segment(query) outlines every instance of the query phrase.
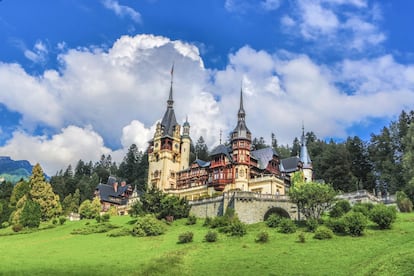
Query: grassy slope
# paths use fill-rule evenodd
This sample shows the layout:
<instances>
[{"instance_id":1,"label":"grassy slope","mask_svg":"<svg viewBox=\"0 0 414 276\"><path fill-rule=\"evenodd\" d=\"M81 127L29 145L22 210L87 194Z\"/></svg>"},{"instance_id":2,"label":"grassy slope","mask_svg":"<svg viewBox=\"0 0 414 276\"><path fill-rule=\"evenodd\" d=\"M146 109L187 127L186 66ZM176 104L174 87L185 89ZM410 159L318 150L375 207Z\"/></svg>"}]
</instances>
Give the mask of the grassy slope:
<instances>
[{"instance_id":1,"label":"grassy slope","mask_svg":"<svg viewBox=\"0 0 414 276\"><path fill-rule=\"evenodd\" d=\"M62 226L29 234L6 236L0 236L0 274L61 275L116 275L120 274L133 275L414 275L414 214L400 214L392 230L382 231L369 229L364 237L357 238L347 237L335 237L331 240L321 241L312 239L312 234L306 233L306 243L297 243L298 233L285 235L259 224L249 226L248 235L241 238L234 238L221 235L216 243L203 243L203 238L208 230L201 226L201 221L192 226L186 226L184 220L174 222L166 234L158 237L148 238L121 237L111 238L105 234L79 235L70 235L72 229L84 227L85 221L69 222ZM189 244L177 244L178 235L186 231L194 231L194 242ZM254 240L258 232L264 230L269 231L270 241L265 244L256 244ZM127 227L131 227L128 223L130 217L113 217L110 222ZM1 229L0 234L11 230Z\"/></svg>"}]
</instances>

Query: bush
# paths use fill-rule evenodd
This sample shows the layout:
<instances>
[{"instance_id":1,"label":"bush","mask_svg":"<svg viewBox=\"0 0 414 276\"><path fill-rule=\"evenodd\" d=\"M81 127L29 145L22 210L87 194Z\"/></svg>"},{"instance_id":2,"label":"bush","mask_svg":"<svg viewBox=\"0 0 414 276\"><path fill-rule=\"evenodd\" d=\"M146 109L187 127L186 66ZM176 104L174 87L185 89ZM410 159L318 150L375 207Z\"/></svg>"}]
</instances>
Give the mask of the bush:
<instances>
[{"instance_id":1,"label":"bush","mask_svg":"<svg viewBox=\"0 0 414 276\"><path fill-rule=\"evenodd\" d=\"M302 231L298 236L298 241L301 243L305 243L306 242L305 235Z\"/></svg>"},{"instance_id":2,"label":"bush","mask_svg":"<svg viewBox=\"0 0 414 276\"><path fill-rule=\"evenodd\" d=\"M20 224L16 224L12 226L12 230L15 232L20 232L23 228L24 227Z\"/></svg>"},{"instance_id":3,"label":"bush","mask_svg":"<svg viewBox=\"0 0 414 276\"><path fill-rule=\"evenodd\" d=\"M160 221L153 216L148 214L142 217L139 217L136 222L132 230L132 235L141 237L144 236L155 236L163 234L166 231L164 223Z\"/></svg>"},{"instance_id":4,"label":"bush","mask_svg":"<svg viewBox=\"0 0 414 276\"><path fill-rule=\"evenodd\" d=\"M331 229L330 229L326 227L319 227L315 232L314 239L324 240L327 239L331 239L334 235Z\"/></svg>"},{"instance_id":5,"label":"bush","mask_svg":"<svg viewBox=\"0 0 414 276\"><path fill-rule=\"evenodd\" d=\"M335 219L330 219L326 221L325 225L329 228L335 233L340 234L346 234L347 232L346 226L343 219L341 218L333 218Z\"/></svg>"},{"instance_id":6,"label":"bush","mask_svg":"<svg viewBox=\"0 0 414 276\"><path fill-rule=\"evenodd\" d=\"M213 231L208 231L204 238L205 241L210 242L216 242L217 240L217 236L218 238L217 232Z\"/></svg>"},{"instance_id":7,"label":"bush","mask_svg":"<svg viewBox=\"0 0 414 276\"><path fill-rule=\"evenodd\" d=\"M52 223L54 225L56 225L58 223L58 219L57 218L53 218Z\"/></svg>"},{"instance_id":8,"label":"bush","mask_svg":"<svg viewBox=\"0 0 414 276\"><path fill-rule=\"evenodd\" d=\"M85 228L74 229L71 233L71 234L84 235L88 235L98 233L105 233L117 228L119 228L119 226L110 224L108 223L102 223L98 224L89 224L84 227Z\"/></svg>"},{"instance_id":9,"label":"bush","mask_svg":"<svg viewBox=\"0 0 414 276\"><path fill-rule=\"evenodd\" d=\"M269 238L269 234L267 232L263 231L258 233L256 238L255 241L255 242L260 243L264 243L268 242Z\"/></svg>"},{"instance_id":10,"label":"bush","mask_svg":"<svg viewBox=\"0 0 414 276\"><path fill-rule=\"evenodd\" d=\"M246 226L245 224L239 221L235 221L237 222L234 222L229 225L227 233L232 236L239 236L239 237L243 236L247 233Z\"/></svg>"},{"instance_id":11,"label":"bush","mask_svg":"<svg viewBox=\"0 0 414 276\"><path fill-rule=\"evenodd\" d=\"M319 225L319 221L317 219L311 218L306 220L306 226L308 231L311 232L315 232Z\"/></svg>"},{"instance_id":12,"label":"bush","mask_svg":"<svg viewBox=\"0 0 414 276\"><path fill-rule=\"evenodd\" d=\"M409 198L405 198L401 200L398 205L400 211L403 212L412 212L413 208L413 204L411 200Z\"/></svg>"},{"instance_id":13,"label":"bush","mask_svg":"<svg viewBox=\"0 0 414 276\"><path fill-rule=\"evenodd\" d=\"M1 226L2 228L6 228L10 226L9 222L6 221L2 223Z\"/></svg>"},{"instance_id":14,"label":"bush","mask_svg":"<svg viewBox=\"0 0 414 276\"><path fill-rule=\"evenodd\" d=\"M101 222L109 222L110 218L110 214L108 213L106 213L102 215L101 218Z\"/></svg>"},{"instance_id":15,"label":"bush","mask_svg":"<svg viewBox=\"0 0 414 276\"><path fill-rule=\"evenodd\" d=\"M191 216L188 216L186 223L186 225L192 225L196 224L197 221L197 217L193 215L189 215Z\"/></svg>"},{"instance_id":16,"label":"bush","mask_svg":"<svg viewBox=\"0 0 414 276\"><path fill-rule=\"evenodd\" d=\"M339 200L332 208L329 213L330 217L334 218L338 218L342 216L351 210L351 206L348 200Z\"/></svg>"},{"instance_id":17,"label":"bush","mask_svg":"<svg viewBox=\"0 0 414 276\"><path fill-rule=\"evenodd\" d=\"M343 222L345 226L346 232L352 236L362 236L367 225L367 218L362 212L358 212L352 211L343 216Z\"/></svg>"},{"instance_id":18,"label":"bush","mask_svg":"<svg viewBox=\"0 0 414 276\"><path fill-rule=\"evenodd\" d=\"M96 216L95 219L97 223L100 223L102 218L101 216Z\"/></svg>"},{"instance_id":19,"label":"bush","mask_svg":"<svg viewBox=\"0 0 414 276\"><path fill-rule=\"evenodd\" d=\"M178 243L188 243L193 241L193 233L189 231L190 232L186 232L179 235L178 240L179 240Z\"/></svg>"},{"instance_id":20,"label":"bush","mask_svg":"<svg viewBox=\"0 0 414 276\"><path fill-rule=\"evenodd\" d=\"M209 227L211 225L212 219L211 217L206 217L203 224L204 227Z\"/></svg>"},{"instance_id":21,"label":"bush","mask_svg":"<svg viewBox=\"0 0 414 276\"><path fill-rule=\"evenodd\" d=\"M276 214L271 214L267 219L265 222L268 227L273 228L274 228L278 227L282 218L282 217Z\"/></svg>"},{"instance_id":22,"label":"bush","mask_svg":"<svg viewBox=\"0 0 414 276\"><path fill-rule=\"evenodd\" d=\"M60 218L59 216L59 221L60 225L63 225L66 221L66 217L61 216Z\"/></svg>"},{"instance_id":23,"label":"bush","mask_svg":"<svg viewBox=\"0 0 414 276\"><path fill-rule=\"evenodd\" d=\"M392 223L396 220L396 210L394 206L386 206L383 204L377 204L370 212L370 219L379 226L380 229L387 229L391 228Z\"/></svg>"},{"instance_id":24,"label":"bush","mask_svg":"<svg viewBox=\"0 0 414 276\"><path fill-rule=\"evenodd\" d=\"M352 207L352 211L357 212L364 214L367 218L369 215L370 210L374 207L374 204L370 203L357 203Z\"/></svg>"},{"instance_id":25,"label":"bush","mask_svg":"<svg viewBox=\"0 0 414 276\"><path fill-rule=\"evenodd\" d=\"M116 237L127 236L131 235L131 231L127 228L123 228L125 227L118 229L117 229L113 231L106 235L109 237Z\"/></svg>"},{"instance_id":26,"label":"bush","mask_svg":"<svg viewBox=\"0 0 414 276\"><path fill-rule=\"evenodd\" d=\"M279 232L287 234L290 233L295 233L296 231L296 226L294 222L290 219L286 218L282 218L279 225Z\"/></svg>"}]
</instances>

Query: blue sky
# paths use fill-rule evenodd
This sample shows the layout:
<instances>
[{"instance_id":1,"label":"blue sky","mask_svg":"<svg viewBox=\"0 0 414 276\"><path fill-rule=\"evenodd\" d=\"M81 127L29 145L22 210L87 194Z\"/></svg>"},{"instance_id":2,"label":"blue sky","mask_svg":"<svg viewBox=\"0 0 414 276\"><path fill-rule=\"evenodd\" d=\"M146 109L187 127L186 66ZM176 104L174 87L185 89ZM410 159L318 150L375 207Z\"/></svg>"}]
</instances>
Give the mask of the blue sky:
<instances>
[{"instance_id":1,"label":"blue sky","mask_svg":"<svg viewBox=\"0 0 414 276\"><path fill-rule=\"evenodd\" d=\"M247 124L254 136L270 141L271 132L275 133L279 143L286 144L301 134L302 122L320 138L344 139L348 136L358 135L365 140L395 119L401 111L414 109L414 37L411 32L414 24L412 1L323 0L307 1L265 0L189 1L145 0L137 1L115 0L90 1L72 0L37 1L1 0L0 6L0 154L40 163L49 175L79 160L98 160L101 154L111 154L116 161L120 161L131 144L136 143L143 151L153 134L155 124L165 111L170 82L170 69L174 62L174 104L178 122L182 123L187 116L191 126L191 136L195 142L201 134L211 148L218 144L220 131L227 133L235 126L240 88L244 91Z\"/></svg>"}]
</instances>

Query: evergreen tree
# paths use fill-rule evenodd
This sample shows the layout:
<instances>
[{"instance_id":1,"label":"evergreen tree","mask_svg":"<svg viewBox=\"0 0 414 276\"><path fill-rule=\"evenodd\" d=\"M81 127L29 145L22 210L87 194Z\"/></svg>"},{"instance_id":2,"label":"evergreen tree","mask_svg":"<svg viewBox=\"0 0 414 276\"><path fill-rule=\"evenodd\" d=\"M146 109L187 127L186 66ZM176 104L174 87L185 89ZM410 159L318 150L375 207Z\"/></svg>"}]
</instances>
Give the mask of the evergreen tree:
<instances>
[{"instance_id":1,"label":"evergreen tree","mask_svg":"<svg viewBox=\"0 0 414 276\"><path fill-rule=\"evenodd\" d=\"M30 199L39 204L41 209L42 216L42 220L48 220L61 214L62 210L59 199L59 196L53 193L52 186L48 183L45 180L43 171L40 165L36 164L33 168L32 174L29 181L30 189L30 194L29 192Z\"/></svg>"},{"instance_id":2,"label":"evergreen tree","mask_svg":"<svg viewBox=\"0 0 414 276\"><path fill-rule=\"evenodd\" d=\"M291 156L299 156L300 154L301 145L299 139L296 137L295 137L292 144L291 152Z\"/></svg>"},{"instance_id":3,"label":"evergreen tree","mask_svg":"<svg viewBox=\"0 0 414 276\"><path fill-rule=\"evenodd\" d=\"M404 153L402 158L403 162L404 174L405 180L407 184L404 188L405 193L408 195L412 202L414 199L414 123L411 123L408 129L403 141L404 149Z\"/></svg>"},{"instance_id":4,"label":"evergreen tree","mask_svg":"<svg viewBox=\"0 0 414 276\"><path fill-rule=\"evenodd\" d=\"M203 137L201 136L200 136L195 146L195 151L197 158L202 160L207 161L209 160L209 156L208 149L207 145L206 145Z\"/></svg>"},{"instance_id":5,"label":"evergreen tree","mask_svg":"<svg viewBox=\"0 0 414 276\"><path fill-rule=\"evenodd\" d=\"M266 144L266 143L263 137L258 138L254 138L252 142L252 150L257 150L262 149L268 147Z\"/></svg>"},{"instance_id":6,"label":"evergreen tree","mask_svg":"<svg viewBox=\"0 0 414 276\"><path fill-rule=\"evenodd\" d=\"M10 206L13 208L15 208L17 204L17 203L21 198L29 193L30 189L30 187L29 182L28 182L24 180L21 180L15 185L10 198Z\"/></svg>"},{"instance_id":7,"label":"evergreen tree","mask_svg":"<svg viewBox=\"0 0 414 276\"><path fill-rule=\"evenodd\" d=\"M36 202L31 200L27 200L25 203L20 216L19 221L22 226L31 228L35 228L39 227L42 213L41 214L41 209L40 205Z\"/></svg>"}]
</instances>

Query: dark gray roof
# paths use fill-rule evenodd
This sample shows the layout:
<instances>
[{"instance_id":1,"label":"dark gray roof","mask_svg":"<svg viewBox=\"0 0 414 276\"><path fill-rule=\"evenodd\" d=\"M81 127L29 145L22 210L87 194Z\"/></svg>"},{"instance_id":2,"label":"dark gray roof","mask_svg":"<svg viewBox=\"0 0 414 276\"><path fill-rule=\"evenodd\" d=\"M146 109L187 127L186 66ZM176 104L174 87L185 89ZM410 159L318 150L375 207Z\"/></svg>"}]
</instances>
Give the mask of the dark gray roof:
<instances>
[{"instance_id":1,"label":"dark gray roof","mask_svg":"<svg viewBox=\"0 0 414 276\"><path fill-rule=\"evenodd\" d=\"M260 169L265 169L270 161L272 160L274 155L278 156L277 152L272 148L270 147L266 147L268 148L265 148L257 150L251 152L251 156L252 156L258 160L258 164Z\"/></svg>"},{"instance_id":2,"label":"dark gray roof","mask_svg":"<svg viewBox=\"0 0 414 276\"><path fill-rule=\"evenodd\" d=\"M238 114L238 120L237 125L233 131L232 133L232 137L235 138L243 138L248 139L251 134L251 133L249 130L246 125L245 118L246 113L245 112L243 104L243 94L241 89L240 94L240 104Z\"/></svg>"},{"instance_id":3,"label":"dark gray roof","mask_svg":"<svg viewBox=\"0 0 414 276\"><path fill-rule=\"evenodd\" d=\"M168 100L167 101L167 109L165 113L161 122L162 129L163 133L162 132L163 136L168 136L173 137L173 133L175 129L175 128L178 124L176 120L176 119L173 107L173 103L174 103L173 99L172 88L172 83L171 86Z\"/></svg>"},{"instance_id":4,"label":"dark gray roof","mask_svg":"<svg viewBox=\"0 0 414 276\"><path fill-rule=\"evenodd\" d=\"M223 154L227 156L229 160L232 160L231 153L230 155L231 150L226 146L222 144L220 144L211 151L210 156L213 156Z\"/></svg>"},{"instance_id":5,"label":"dark gray roof","mask_svg":"<svg viewBox=\"0 0 414 276\"><path fill-rule=\"evenodd\" d=\"M117 189L116 193L113 186L113 184L117 181L115 177L109 176L107 184L100 183L96 188L97 191L99 191L99 196L102 201L104 201L118 204L122 204L122 205L127 203L127 199L124 199L122 195L132 186L128 185L123 186L123 187L119 184L117 188Z\"/></svg>"},{"instance_id":6,"label":"dark gray roof","mask_svg":"<svg viewBox=\"0 0 414 276\"><path fill-rule=\"evenodd\" d=\"M298 163L301 161L299 157L295 156L296 157L292 157L286 158L281 160L281 171L283 172L287 172L287 173L296 171L298 166Z\"/></svg>"}]
</instances>

